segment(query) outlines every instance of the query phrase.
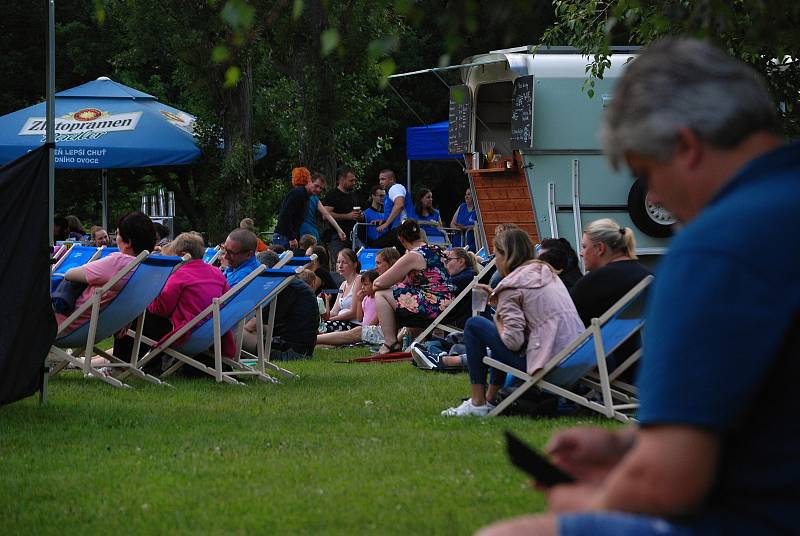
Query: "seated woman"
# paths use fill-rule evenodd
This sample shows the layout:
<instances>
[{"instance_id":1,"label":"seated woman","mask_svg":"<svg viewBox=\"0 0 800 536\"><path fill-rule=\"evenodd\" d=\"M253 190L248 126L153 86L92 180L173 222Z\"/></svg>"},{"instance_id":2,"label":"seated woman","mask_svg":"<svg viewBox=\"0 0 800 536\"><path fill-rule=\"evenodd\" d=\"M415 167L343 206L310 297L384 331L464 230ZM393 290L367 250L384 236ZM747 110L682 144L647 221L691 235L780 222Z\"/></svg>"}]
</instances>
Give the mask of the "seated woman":
<instances>
[{"instance_id":1,"label":"seated woman","mask_svg":"<svg viewBox=\"0 0 800 536\"><path fill-rule=\"evenodd\" d=\"M450 276L450 281L456 288L456 293L460 292L468 286L476 276L477 270L477 262L474 255L463 248L459 247L455 247L445 252L446 260L445 260L447 271Z\"/></svg>"},{"instance_id":2,"label":"seated woman","mask_svg":"<svg viewBox=\"0 0 800 536\"><path fill-rule=\"evenodd\" d=\"M541 248L537 256L538 259L548 263L555 269L559 277L569 291L574 285L583 275L580 270L577 254L569 242L564 238L547 238L542 240L541 244Z\"/></svg>"},{"instance_id":3,"label":"seated woman","mask_svg":"<svg viewBox=\"0 0 800 536\"><path fill-rule=\"evenodd\" d=\"M189 232L179 235L162 250L162 254L180 256L189 255L192 259L182 264L170 276L161 292L148 307L143 331L145 335L160 342L185 325L211 304L213 299L221 296L230 288L226 278L219 269L202 261L205 248L202 236ZM113 354L117 357L126 361L130 361L133 348L133 338L126 335L115 339ZM222 351L224 356L234 356L236 351L232 333L226 332L222 340ZM154 373L161 373L161 366L155 364L148 369ZM143 355L150 349L143 345L139 353ZM160 358L154 360L160 363Z\"/></svg>"},{"instance_id":4,"label":"seated woman","mask_svg":"<svg viewBox=\"0 0 800 536\"><path fill-rule=\"evenodd\" d=\"M360 325L362 316L360 304L357 298L360 290L360 279L359 275L360 266L357 256L350 248L340 250L337 260L337 272L345 279L339 289L335 303L331 310L329 318L323 322L322 328L324 333L328 333L336 331L346 331Z\"/></svg>"},{"instance_id":5,"label":"seated woman","mask_svg":"<svg viewBox=\"0 0 800 536\"><path fill-rule=\"evenodd\" d=\"M399 260L401 256L397 249L390 246L380 250L376 256L375 261L375 269L379 276L384 273Z\"/></svg>"},{"instance_id":6,"label":"seated woman","mask_svg":"<svg viewBox=\"0 0 800 536\"><path fill-rule=\"evenodd\" d=\"M433 196L431 190L423 187L418 193L415 205L416 218L427 237L429 242L439 244L443 244L448 242L447 238L442 228L443 226L440 215L438 210L433 207Z\"/></svg>"},{"instance_id":7,"label":"seated woman","mask_svg":"<svg viewBox=\"0 0 800 536\"><path fill-rule=\"evenodd\" d=\"M112 253L105 257L71 269L65 273L64 279L78 283L88 284L87 288L77 297L75 304L75 310L91 299L96 288L101 287L110 281L116 274L127 266L140 253L145 250L152 250L156 241L155 227L149 217L141 212L130 212L120 218L117 224L116 241L119 252ZM129 272L108 291L101 296L100 306L102 308L114 298L124 286L133 272ZM88 308L85 312L74 321L61 335L68 333L78 328L90 319L92 308ZM55 313L56 319L59 325L70 315Z\"/></svg>"},{"instance_id":8,"label":"seated woman","mask_svg":"<svg viewBox=\"0 0 800 536\"><path fill-rule=\"evenodd\" d=\"M581 253L587 273L575 283L570 292L572 299L585 326L589 325L592 318L599 317L646 276L651 275L650 271L639 263L635 251L635 238L631 229L620 225L611 219L601 219L590 223L584 229L581 244Z\"/></svg>"},{"instance_id":9,"label":"seated woman","mask_svg":"<svg viewBox=\"0 0 800 536\"><path fill-rule=\"evenodd\" d=\"M490 300L496 307L495 322L479 316L467 320L464 333L471 387L471 398L442 412L443 416L487 415L493 407L492 401L505 380L505 373L488 367L482 361L489 348L494 359L531 374L544 366L549 359L575 339L585 329L565 287L549 265L534 259L534 246L529 236L520 229L511 229L495 237L493 242L498 269L503 277L493 293L490 287L482 284L478 287L490 294ZM486 383L487 371L491 375L488 389Z\"/></svg>"},{"instance_id":10,"label":"seated woman","mask_svg":"<svg viewBox=\"0 0 800 536\"><path fill-rule=\"evenodd\" d=\"M317 345L328 345L333 346L358 343L362 341L376 344L384 340L378 324L378 319L375 304L375 292L372 284L379 275L376 270L369 270L361 274L361 290L359 296L363 313L362 324L346 331L341 331L318 334L316 341Z\"/></svg>"},{"instance_id":11,"label":"seated woman","mask_svg":"<svg viewBox=\"0 0 800 536\"><path fill-rule=\"evenodd\" d=\"M421 237L422 232L418 223L413 220L406 220L398 228L397 235L406 252L399 260L372 284L377 289L376 300L378 315L385 341L378 353L394 352L400 350L397 338L397 314L401 321L406 318L433 320L444 310L453 298L454 287L449 281L449 276L444 265L445 253L439 246L427 244Z\"/></svg>"}]
</instances>

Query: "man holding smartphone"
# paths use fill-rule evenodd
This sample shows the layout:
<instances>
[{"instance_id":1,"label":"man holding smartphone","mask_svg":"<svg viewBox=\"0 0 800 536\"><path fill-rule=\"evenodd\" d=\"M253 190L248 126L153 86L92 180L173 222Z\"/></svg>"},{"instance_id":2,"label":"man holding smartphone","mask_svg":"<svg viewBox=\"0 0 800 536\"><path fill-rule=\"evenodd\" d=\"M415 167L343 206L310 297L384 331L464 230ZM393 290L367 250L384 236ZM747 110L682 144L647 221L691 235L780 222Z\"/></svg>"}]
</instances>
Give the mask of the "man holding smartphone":
<instances>
[{"instance_id":1,"label":"man holding smartphone","mask_svg":"<svg viewBox=\"0 0 800 536\"><path fill-rule=\"evenodd\" d=\"M651 200L661 202L686 225L671 243L650 293L638 384L640 391L639 426L619 431L580 427L555 434L548 447L552 460L577 482L547 487L548 514L511 519L485 528L480 534L641 534L796 534L796 514L800 509L800 419L800 398L791 394L800 371L800 256L795 246L786 247L784 231L800 229L800 143L783 144L775 105L760 77L753 70L703 41L670 38L653 44L631 63L617 87L600 132L606 154L615 168L624 162L637 177L648 182Z\"/></svg>"}]
</instances>

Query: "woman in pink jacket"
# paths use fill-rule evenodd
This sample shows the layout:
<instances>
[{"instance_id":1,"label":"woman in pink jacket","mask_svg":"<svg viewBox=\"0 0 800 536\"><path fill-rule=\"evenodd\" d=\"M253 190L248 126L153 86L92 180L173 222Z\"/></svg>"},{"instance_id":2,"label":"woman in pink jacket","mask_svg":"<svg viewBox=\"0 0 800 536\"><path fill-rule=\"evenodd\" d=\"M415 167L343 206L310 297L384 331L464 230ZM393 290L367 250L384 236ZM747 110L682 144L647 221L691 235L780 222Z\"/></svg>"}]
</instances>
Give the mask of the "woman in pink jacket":
<instances>
[{"instance_id":1,"label":"woman in pink jacket","mask_svg":"<svg viewBox=\"0 0 800 536\"><path fill-rule=\"evenodd\" d=\"M544 366L549 359L564 348L582 332L584 327L567 290L557 275L548 264L534 259L534 246L529 236L520 229L512 229L495 236L494 243L497 267L503 278L492 294L489 286L481 285L477 287L491 293L490 302L497 305L494 322L480 316L471 318L467 321L464 332L471 386L471 398L442 412L443 416L485 416L494 407L491 402L504 382L506 373L488 367L482 361L489 348L494 359L531 374ZM486 383L487 372L490 377L488 389Z\"/></svg>"}]
</instances>

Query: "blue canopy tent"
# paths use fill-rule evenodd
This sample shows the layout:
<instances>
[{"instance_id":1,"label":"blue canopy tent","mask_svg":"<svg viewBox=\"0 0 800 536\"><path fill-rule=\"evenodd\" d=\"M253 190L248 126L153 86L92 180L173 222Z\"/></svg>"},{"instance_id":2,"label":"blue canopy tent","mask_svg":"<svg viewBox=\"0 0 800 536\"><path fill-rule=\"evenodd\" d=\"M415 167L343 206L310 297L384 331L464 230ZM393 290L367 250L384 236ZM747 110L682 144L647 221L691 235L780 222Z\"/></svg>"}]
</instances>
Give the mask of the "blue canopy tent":
<instances>
[{"instance_id":1,"label":"blue canopy tent","mask_svg":"<svg viewBox=\"0 0 800 536\"><path fill-rule=\"evenodd\" d=\"M103 226L107 228L107 194L106 169L111 168L129 168L188 164L199 158L200 152L193 136L195 117L158 101L156 97L116 82L106 77L101 78L55 94L55 167L63 169L102 169L102 186ZM45 102L0 117L0 165L11 161L46 142ZM257 159L267 153L263 144L258 150Z\"/></svg>"},{"instance_id":2,"label":"blue canopy tent","mask_svg":"<svg viewBox=\"0 0 800 536\"><path fill-rule=\"evenodd\" d=\"M448 122L444 121L427 125L406 128L407 164L407 188L411 192L411 162L415 160L437 160L462 159L464 155L448 153Z\"/></svg>"}]
</instances>

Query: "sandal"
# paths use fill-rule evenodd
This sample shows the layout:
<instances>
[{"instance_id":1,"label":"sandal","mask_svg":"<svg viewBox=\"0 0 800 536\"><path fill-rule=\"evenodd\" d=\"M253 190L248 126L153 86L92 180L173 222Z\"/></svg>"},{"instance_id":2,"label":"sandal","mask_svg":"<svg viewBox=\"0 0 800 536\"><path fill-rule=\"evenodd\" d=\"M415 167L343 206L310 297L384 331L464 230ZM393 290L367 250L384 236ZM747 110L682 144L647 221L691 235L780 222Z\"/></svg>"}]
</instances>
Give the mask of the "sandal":
<instances>
[{"instance_id":1,"label":"sandal","mask_svg":"<svg viewBox=\"0 0 800 536\"><path fill-rule=\"evenodd\" d=\"M378 350L377 355L381 355L396 352L403 350L399 342L397 342L391 346L383 343Z\"/></svg>"}]
</instances>

